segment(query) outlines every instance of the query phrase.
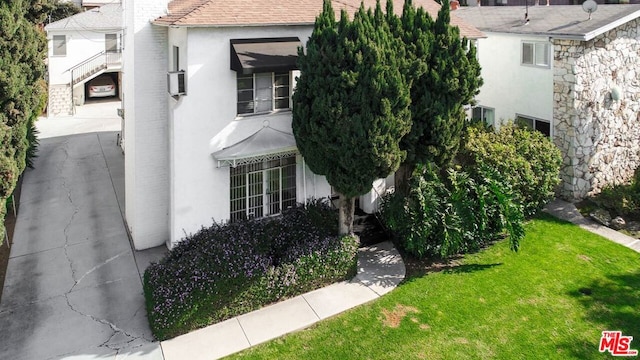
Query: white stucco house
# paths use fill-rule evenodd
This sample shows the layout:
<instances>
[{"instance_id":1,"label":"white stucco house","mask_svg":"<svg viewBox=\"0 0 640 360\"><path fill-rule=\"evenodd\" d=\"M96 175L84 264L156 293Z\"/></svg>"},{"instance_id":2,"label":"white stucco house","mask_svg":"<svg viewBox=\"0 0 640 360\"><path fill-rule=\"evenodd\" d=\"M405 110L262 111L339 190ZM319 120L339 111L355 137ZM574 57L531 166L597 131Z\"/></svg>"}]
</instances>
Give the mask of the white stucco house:
<instances>
[{"instance_id":1,"label":"white stucco house","mask_svg":"<svg viewBox=\"0 0 640 360\"><path fill-rule=\"evenodd\" d=\"M548 6L563 5L578 5L582 3L582 0L462 0L461 3L466 2L466 6L520 6L525 7L528 3L528 6L544 5ZM640 0L594 0L599 4L640 4Z\"/></svg>"},{"instance_id":2,"label":"white stucco house","mask_svg":"<svg viewBox=\"0 0 640 360\"><path fill-rule=\"evenodd\" d=\"M600 5L590 16L579 6L552 6L520 7L462 7L454 14L482 30L488 37L478 40L478 55L484 83L477 98L478 106L472 110L473 115L499 127L502 122L513 119L523 122L551 137L562 152L563 158L561 195L570 200L579 200L590 194L599 192L605 185L623 182L629 179L640 164L640 5ZM524 17L528 11L528 22Z\"/></svg>"},{"instance_id":3,"label":"white stucco house","mask_svg":"<svg viewBox=\"0 0 640 360\"><path fill-rule=\"evenodd\" d=\"M49 24L45 26L48 42L48 68L49 100L47 112L49 116L72 115L74 111L74 106L83 105L85 98L85 89L87 82L105 72L112 72L115 79L120 79L120 72L122 68L121 53L123 32L123 13L121 5L117 3L107 5L82 12L72 16Z\"/></svg>"},{"instance_id":4,"label":"white stucco house","mask_svg":"<svg viewBox=\"0 0 640 360\"><path fill-rule=\"evenodd\" d=\"M219 1L179 0L171 1L137 0L124 2L127 31L125 36L124 69L126 219L135 247L141 249L165 244L172 248L183 236L215 221L275 215L287 207L311 197L319 198L331 196L331 188L324 177L312 173L298 152L291 128L291 95L295 88L297 47L304 45L311 34L315 18L322 10L322 0L310 0L249 2L238 0ZM473 39L483 35L479 31L453 16L452 23L460 26L463 35ZM343 8L353 15L361 0L343 0L332 3L337 13ZM378 200L375 191L360 198L360 207L371 209ZM436 16L440 6L431 0L415 1ZM387 180L381 179L374 184L379 193L388 186ZM399 0L395 5L396 11L401 11L403 2ZM376 2L367 0L366 6L374 6Z\"/></svg>"}]
</instances>

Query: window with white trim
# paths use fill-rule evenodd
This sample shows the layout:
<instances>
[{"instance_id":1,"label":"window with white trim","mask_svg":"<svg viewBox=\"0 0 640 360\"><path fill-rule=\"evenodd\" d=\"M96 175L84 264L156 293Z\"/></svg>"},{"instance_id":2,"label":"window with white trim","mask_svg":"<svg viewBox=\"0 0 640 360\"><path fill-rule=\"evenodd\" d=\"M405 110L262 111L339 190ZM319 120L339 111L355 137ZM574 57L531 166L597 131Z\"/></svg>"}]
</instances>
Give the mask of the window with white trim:
<instances>
[{"instance_id":1,"label":"window with white trim","mask_svg":"<svg viewBox=\"0 0 640 360\"><path fill-rule=\"evenodd\" d=\"M280 159L270 160L238 166L230 169L230 220L233 221L248 218L256 218L279 214L282 210L296 205L296 156L291 156Z\"/></svg>"},{"instance_id":2,"label":"window with white trim","mask_svg":"<svg viewBox=\"0 0 640 360\"><path fill-rule=\"evenodd\" d=\"M53 35L52 42L52 52L53 56L66 56L66 36L64 35Z\"/></svg>"},{"instance_id":3,"label":"window with white trim","mask_svg":"<svg viewBox=\"0 0 640 360\"><path fill-rule=\"evenodd\" d=\"M494 109L482 106L475 106L472 110L472 120L481 120L487 125L491 126L495 126L494 121L495 113Z\"/></svg>"},{"instance_id":4,"label":"window with white trim","mask_svg":"<svg viewBox=\"0 0 640 360\"><path fill-rule=\"evenodd\" d=\"M549 68L550 66L550 44L547 42L533 42L523 41L522 45L521 64L526 65Z\"/></svg>"},{"instance_id":5,"label":"window with white trim","mask_svg":"<svg viewBox=\"0 0 640 360\"><path fill-rule=\"evenodd\" d=\"M289 72L271 72L267 73L258 73L246 75L237 75L237 111L238 115L262 113L270 112L276 110L281 110L290 109L291 84Z\"/></svg>"},{"instance_id":6,"label":"window with white trim","mask_svg":"<svg viewBox=\"0 0 640 360\"><path fill-rule=\"evenodd\" d=\"M105 52L110 53L115 53L119 52L118 43L118 35L116 34L105 34Z\"/></svg>"},{"instance_id":7,"label":"window with white trim","mask_svg":"<svg viewBox=\"0 0 640 360\"><path fill-rule=\"evenodd\" d=\"M551 122L547 120L517 114L515 123L520 126L523 126L540 132L549 137L551 136Z\"/></svg>"}]
</instances>

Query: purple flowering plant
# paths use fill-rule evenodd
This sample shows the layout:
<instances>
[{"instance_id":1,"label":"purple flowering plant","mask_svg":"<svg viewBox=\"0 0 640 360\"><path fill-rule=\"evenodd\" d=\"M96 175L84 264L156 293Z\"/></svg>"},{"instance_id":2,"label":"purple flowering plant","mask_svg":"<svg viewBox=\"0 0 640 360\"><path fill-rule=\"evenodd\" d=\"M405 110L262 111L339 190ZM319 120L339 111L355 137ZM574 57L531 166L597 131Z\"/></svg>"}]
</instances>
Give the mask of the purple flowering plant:
<instances>
[{"instance_id":1,"label":"purple flowering plant","mask_svg":"<svg viewBox=\"0 0 640 360\"><path fill-rule=\"evenodd\" d=\"M159 262L150 266L145 273L144 284L147 312L151 328L157 339L164 340L256 309L268 304L355 276L356 271L358 242L354 237L337 237L337 213L324 201L314 201L309 204L284 211L281 216L264 219L244 220L231 223L215 224L186 237Z\"/></svg>"}]
</instances>

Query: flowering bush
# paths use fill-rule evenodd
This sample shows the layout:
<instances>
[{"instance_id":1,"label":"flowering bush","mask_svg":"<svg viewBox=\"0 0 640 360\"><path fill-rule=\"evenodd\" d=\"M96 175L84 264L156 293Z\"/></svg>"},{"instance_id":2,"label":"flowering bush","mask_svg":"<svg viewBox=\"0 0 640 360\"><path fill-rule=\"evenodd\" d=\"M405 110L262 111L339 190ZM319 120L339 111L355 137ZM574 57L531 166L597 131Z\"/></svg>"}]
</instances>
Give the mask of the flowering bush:
<instances>
[{"instance_id":1,"label":"flowering bush","mask_svg":"<svg viewBox=\"0 0 640 360\"><path fill-rule=\"evenodd\" d=\"M283 298L297 295L336 281L344 280L355 275L356 267L357 240L351 237L338 238L334 229L321 226L337 216L325 203L315 202L308 206L286 210L280 217L258 220L248 220L225 224L215 224L187 237L160 262L149 267L144 275L144 288L149 322L154 335L160 340L176 336L198 328L248 312ZM337 224L337 219L331 224Z\"/></svg>"}]
</instances>

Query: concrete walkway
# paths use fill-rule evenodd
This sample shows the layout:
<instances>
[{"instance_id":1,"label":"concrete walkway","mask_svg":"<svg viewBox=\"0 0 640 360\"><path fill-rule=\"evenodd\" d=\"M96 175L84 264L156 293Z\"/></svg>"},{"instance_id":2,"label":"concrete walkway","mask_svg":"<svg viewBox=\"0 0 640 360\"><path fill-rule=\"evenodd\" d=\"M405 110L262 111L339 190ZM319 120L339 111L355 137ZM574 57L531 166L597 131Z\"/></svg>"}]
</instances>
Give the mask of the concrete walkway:
<instances>
[{"instance_id":1,"label":"concrete walkway","mask_svg":"<svg viewBox=\"0 0 640 360\"><path fill-rule=\"evenodd\" d=\"M358 255L358 274L353 280L334 284L220 323L162 342L162 348L166 360L208 360L223 357L294 331L305 328L319 321L375 299L394 289L405 277L405 268L400 256L391 243L385 242L369 247L360 249Z\"/></svg>"},{"instance_id":2,"label":"concrete walkway","mask_svg":"<svg viewBox=\"0 0 640 360\"><path fill-rule=\"evenodd\" d=\"M627 247L637 252L640 252L640 240L626 235L610 228L599 224L592 220L582 216L574 204L558 199L556 199L548 204L545 208L545 211L558 218L574 223L584 229L604 237L612 241Z\"/></svg>"},{"instance_id":3,"label":"concrete walkway","mask_svg":"<svg viewBox=\"0 0 640 360\"><path fill-rule=\"evenodd\" d=\"M24 174L21 200L0 308L0 359L23 360L68 359L131 359L162 360L162 352L158 343L153 341L146 317L140 273L153 256L132 251L122 217L122 192L124 181L123 155L116 145L116 135L121 123L115 112L117 104L102 103L83 107L84 116L41 120L37 123L41 133L39 150L34 169L28 169Z\"/></svg>"}]
</instances>

